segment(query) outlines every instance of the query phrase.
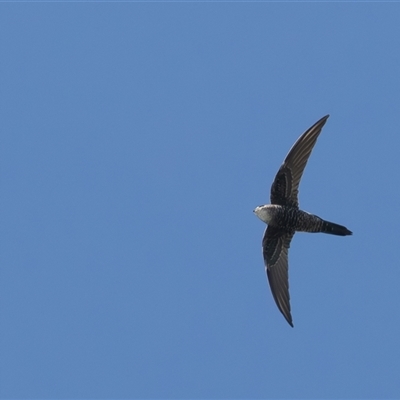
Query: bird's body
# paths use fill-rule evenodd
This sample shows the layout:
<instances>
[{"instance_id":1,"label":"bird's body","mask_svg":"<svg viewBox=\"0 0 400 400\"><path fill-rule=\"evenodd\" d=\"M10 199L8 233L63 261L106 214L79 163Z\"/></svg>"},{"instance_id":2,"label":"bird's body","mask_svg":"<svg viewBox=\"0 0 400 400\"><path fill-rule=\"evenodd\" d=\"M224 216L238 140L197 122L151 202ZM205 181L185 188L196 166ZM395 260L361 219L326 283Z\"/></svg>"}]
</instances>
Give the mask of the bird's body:
<instances>
[{"instance_id":1,"label":"bird's body","mask_svg":"<svg viewBox=\"0 0 400 400\"><path fill-rule=\"evenodd\" d=\"M296 232L309 232L313 233L318 232L333 234L343 236L349 235L352 233L343 226L326 221L319 217L302 210L296 207L284 206L272 204L267 204L269 205L260 206L255 209L255 213L259 218L270 226L282 230L286 230Z\"/></svg>"},{"instance_id":2,"label":"bird's body","mask_svg":"<svg viewBox=\"0 0 400 400\"><path fill-rule=\"evenodd\" d=\"M329 116L327 115L317 122L298 139L286 157L276 176L271 188L271 204L259 206L253 212L264 222L268 224L262 242L263 256L267 274L273 296L278 307L290 325L293 326L290 310L290 303L288 277L288 251L292 237L297 231L304 232L319 232L342 236L353 234L346 227L324 220L317 216L301 210L298 204L298 188L301 177L309 157L323 126Z\"/></svg>"}]
</instances>

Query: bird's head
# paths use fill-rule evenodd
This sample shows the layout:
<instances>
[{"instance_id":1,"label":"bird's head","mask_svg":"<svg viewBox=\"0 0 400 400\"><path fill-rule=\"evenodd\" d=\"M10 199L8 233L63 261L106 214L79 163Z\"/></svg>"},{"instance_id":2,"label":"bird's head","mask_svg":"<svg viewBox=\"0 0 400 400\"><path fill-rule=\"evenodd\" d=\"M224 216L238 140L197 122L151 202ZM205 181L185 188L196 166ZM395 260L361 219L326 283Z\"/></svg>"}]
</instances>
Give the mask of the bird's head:
<instances>
[{"instance_id":1,"label":"bird's head","mask_svg":"<svg viewBox=\"0 0 400 400\"><path fill-rule=\"evenodd\" d=\"M253 211L259 219L268 224L271 219L271 216L269 210L268 205L260 205L262 206L257 206Z\"/></svg>"}]
</instances>

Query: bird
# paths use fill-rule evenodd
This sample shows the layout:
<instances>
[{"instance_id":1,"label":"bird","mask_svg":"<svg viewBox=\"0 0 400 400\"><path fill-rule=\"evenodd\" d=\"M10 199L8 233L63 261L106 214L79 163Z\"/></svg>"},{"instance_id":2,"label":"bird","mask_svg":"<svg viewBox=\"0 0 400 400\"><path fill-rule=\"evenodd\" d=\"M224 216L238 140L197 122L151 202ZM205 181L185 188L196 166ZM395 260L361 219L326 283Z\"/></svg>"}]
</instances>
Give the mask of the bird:
<instances>
[{"instance_id":1,"label":"bird","mask_svg":"<svg viewBox=\"0 0 400 400\"><path fill-rule=\"evenodd\" d=\"M294 328L291 312L289 291L288 268L288 251L295 232L319 232L341 236L353 235L351 231L344 226L328 221L300 209L298 200L299 184L310 155L324 125L329 117L327 114L302 134L294 144L287 155L277 173L271 187L270 200L272 204L260 205L253 210L257 217L267 224L262 240L262 250L265 268L272 294L278 308L290 326Z\"/></svg>"}]
</instances>

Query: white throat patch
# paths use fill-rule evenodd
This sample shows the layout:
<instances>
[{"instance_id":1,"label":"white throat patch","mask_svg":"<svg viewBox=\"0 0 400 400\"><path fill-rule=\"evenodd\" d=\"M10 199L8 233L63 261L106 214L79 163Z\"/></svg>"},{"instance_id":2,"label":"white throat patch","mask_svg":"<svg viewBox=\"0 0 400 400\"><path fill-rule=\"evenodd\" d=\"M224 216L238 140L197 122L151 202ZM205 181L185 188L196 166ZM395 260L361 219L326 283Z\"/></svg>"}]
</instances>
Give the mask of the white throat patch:
<instances>
[{"instance_id":1,"label":"white throat patch","mask_svg":"<svg viewBox=\"0 0 400 400\"><path fill-rule=\"evenodd\" d=\"M260 219L264 222L268 224L271 222L273 215L272 217L272 213L270 209L270 205L261 205L263 206L259 206L254 209L254 212L257 216Z\"/></svg>"}]
</instances>

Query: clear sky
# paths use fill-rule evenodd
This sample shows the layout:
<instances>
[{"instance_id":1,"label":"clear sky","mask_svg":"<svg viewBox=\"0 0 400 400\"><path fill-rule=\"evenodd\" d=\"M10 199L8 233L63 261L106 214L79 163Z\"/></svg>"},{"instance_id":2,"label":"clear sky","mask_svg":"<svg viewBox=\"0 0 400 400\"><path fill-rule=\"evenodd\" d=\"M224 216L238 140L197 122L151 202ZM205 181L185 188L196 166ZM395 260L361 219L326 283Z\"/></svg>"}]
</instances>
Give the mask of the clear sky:
<instances>
[{"instance_id":1,"label":"clear sky","mask_svg":"<svg viewBox=\"0 0 400 400\"><path fill-rule=\"evenodd\" d=\"M0 5L0 174L1 192L0 251L0 398L400 398L400 267L399 263L400 189L400 4L390 3L124 3L4 3ZM290 288L294 329L288 325L274 303L265 275L260 243L265 226L252 212L255 206L269 202L270 185L287 152L300 134L325 114L331 114L308 162L300 187L300 207L351 229L354 236L341 237L319 234L296 234L290 248Z\"/></svg>"}]
</instances>

